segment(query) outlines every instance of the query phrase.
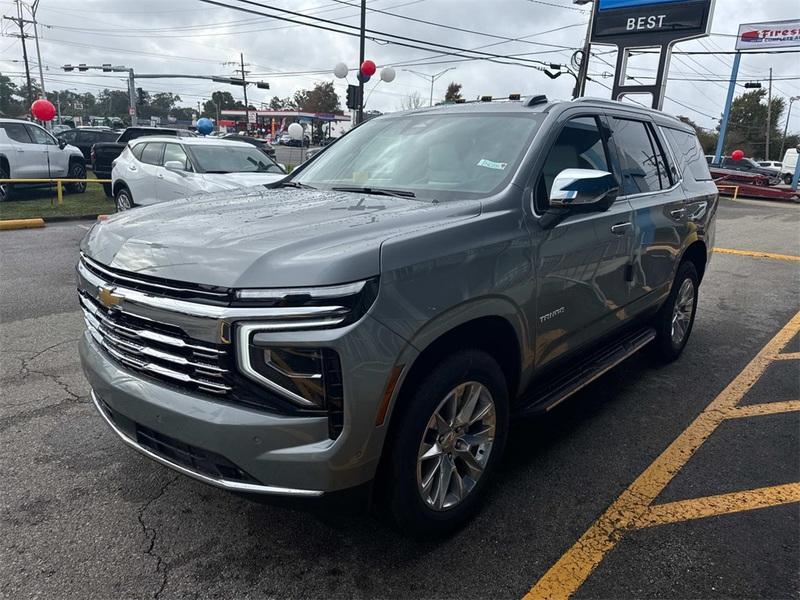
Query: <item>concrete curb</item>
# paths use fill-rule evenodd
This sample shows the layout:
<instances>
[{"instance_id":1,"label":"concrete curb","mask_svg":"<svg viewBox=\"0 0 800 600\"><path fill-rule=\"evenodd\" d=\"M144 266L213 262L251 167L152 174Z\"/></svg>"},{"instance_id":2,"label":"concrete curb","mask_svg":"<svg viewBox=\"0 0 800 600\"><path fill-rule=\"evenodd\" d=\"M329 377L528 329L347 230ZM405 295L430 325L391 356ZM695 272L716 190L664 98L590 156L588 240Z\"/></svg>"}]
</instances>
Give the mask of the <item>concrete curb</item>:
<instances>
[{"instance_id":1,"label":"concrete curb","mask_svg":"<svg viewBox=\"0 0 800 600\"><path fill-rule=\"evenodd\" d=\"M0 221L0 230L12 230L34 228L40 228L45 227L45 221L41 218L34 218L30 219L17 219Z\"/></svg>"}]
</instances>

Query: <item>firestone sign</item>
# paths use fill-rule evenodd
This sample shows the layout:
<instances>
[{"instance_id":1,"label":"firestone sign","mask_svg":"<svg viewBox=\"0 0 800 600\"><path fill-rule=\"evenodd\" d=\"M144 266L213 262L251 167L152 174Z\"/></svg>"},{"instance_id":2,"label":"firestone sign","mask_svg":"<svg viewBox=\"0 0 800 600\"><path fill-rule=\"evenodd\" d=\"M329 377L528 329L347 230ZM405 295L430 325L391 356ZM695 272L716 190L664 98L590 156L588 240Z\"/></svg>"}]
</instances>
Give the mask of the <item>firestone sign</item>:
<instances>
[{"instance_id":1,"label":"firestone sign","mask_svg":"<svg viewBox=\"0 0 800 600\"><path fill-rule=\"evenodd\" d=\"M773 22L740 25L736 47L737 50L745 50L800 46L800 19Z\"/></svg>"}]
</instances>

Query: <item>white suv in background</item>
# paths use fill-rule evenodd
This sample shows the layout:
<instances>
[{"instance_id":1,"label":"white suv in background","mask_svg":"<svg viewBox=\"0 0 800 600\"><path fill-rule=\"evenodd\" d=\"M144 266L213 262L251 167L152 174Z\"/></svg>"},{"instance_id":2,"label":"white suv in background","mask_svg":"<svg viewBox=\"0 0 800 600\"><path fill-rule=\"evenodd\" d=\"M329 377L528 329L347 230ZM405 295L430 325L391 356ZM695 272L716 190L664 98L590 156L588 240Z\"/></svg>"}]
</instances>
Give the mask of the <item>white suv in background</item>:
<instances>
[{"instance_id":1,"label":"white suv in background","mask_svg":"<svg viewBox=\"0 0 800 600\"><path fill-rule=\"evenodd\" d=\"M0 119L0 179L12 178L20 179L64 178L86 179L86 170L84 157L78 148L59 141L43 128L31 122L15 119ZM2 183L0 187L0 201L11 200L15 185ZM84 192L86 187L86 183L76 183L65 186L68 192Z\"/></svg>"},{"instance_id":2,"label":"white suv in background","mask_svg":"<svg viewBox=\"0 0 800 600\"><path fill-rule=\"evenodd\" d=\"M117 211L127 210L138 205L148 205L199 194L238 189L270 183L281 179L286 175L283 169L264 152L248 143L216 138L182 138L153 136L132 140L118 158L114 160L111 178Z\"/></svg>"}]
</instances>

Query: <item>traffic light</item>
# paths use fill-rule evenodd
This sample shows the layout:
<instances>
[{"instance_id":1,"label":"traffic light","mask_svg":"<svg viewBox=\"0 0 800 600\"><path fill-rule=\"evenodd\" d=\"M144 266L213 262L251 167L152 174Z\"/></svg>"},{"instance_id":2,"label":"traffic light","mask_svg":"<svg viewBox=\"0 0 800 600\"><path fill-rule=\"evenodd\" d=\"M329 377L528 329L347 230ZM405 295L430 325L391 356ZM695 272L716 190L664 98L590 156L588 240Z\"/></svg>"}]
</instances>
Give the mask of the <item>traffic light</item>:
<instances>
[{"instance_id":1,"label":"traffic light","mask_svg":"<svg viewBox=\"0 0 800 600\"><path fill-rule=\"evenodd\" d=\"M258 89L270 89L270 86L268 82L260 81L256 83Z\"/></svg>"},{"instance_id":2,"label":"traffic light","mask_svg":"<svg viewBox=\"0 0 800 600\"><path fill-rule=\"evenodd\" d=\"M112 65L109 63L104 63L102 66L102 71L105 72L111 72L112 70Z\"/></svg>"},{"instance_id":3,"label":"traffic light","mask_svg":"<svg viewBox=\"0 0 800 600\"><path fill-rule=\"evenodd\" d=\"M145 98L145 91L141 87L137 88L136 88L138 100L137 98L137 104L141 106L145 104L146 103Z\"/></svg>"},{"instance_id":4,"label":"traffic light","mask_svg":"<svg viewBox=\"0 0 800 600\"><path fill-rule=\"evenodd\" d=\"M355 110L360 108L360 87L352 84L348 85L346 99L346 104L347 108Z\"/></svg>"},{"instance_id":5,"label":"traffic light","mask_svg":"<svg viewBox=\"0 0 800 600\"><path fill-rule=\"evenodd\" d=\"M83 72L88 71L89 67L87 67L87 65L83 63L82 63L78 65L78 70Z\"/></svg>"},{"instance_id":6,"label":"traffic light","mask_svg":"<svg viewBox=\"0 0 800 600\"><path fill-rule=\"evenodd\" d=\"M758 89L762 88L762 84L758 82L748 82L743 86L747 89Z\"/></svg>"},{"instance_id":7,"label":"traffic light","mask_svg":"<svg viewBox=\"0 0 800 600\"><path fill-rule=\"evenodd\" d=\"M74 70L74 68L71 64L67 64L62 67L64 71L66 71L70 72Z\"/></svg>"}]
</instances>

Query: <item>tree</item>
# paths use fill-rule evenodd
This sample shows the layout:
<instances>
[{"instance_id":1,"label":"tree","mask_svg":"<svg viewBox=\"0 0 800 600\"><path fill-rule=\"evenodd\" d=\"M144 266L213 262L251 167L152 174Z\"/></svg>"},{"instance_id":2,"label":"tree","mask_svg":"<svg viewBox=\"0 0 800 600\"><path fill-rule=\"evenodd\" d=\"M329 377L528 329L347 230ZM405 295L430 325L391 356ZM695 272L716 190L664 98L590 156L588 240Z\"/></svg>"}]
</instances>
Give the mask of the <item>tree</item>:
<instances>
[{"instance_id":1,"label":"tree","mask_svg":"<svg viewBox=\"0 0 800 600\"><path fill-rule=\"evenodd\" d=\"M217 110L244 110L245 106L241 101L235 100L231 93L227 91L216 91L211 94L211 99L205 102L201 112L203 116L215 119L217 118Z\"/></svg>"},{"instance_id":2,"label":"tree","mask_svg":"<svg viewBox=\"0 0 800 600\"><path fill-rule=\"evenodd\" d=\"M300 90L295 93L291 103L295 110L306 112L321 113L337 113L341 112L338 95L336 93L332 82L317 83L311 90ZM316 134L318 138L322 138L322 121L315 122Z\"/></svg>"},{"instance_id":3,"label":"tree","mask_svg":"<svg viewBox=\"0 0 800 600\"><path fill-rule=\"evenodd\" d=\"M278 111L287 110L294 110L295 108L292 98L287 98L281 99L277 96L273 96L269 103L270 110Z\"/></svg>"},{"instance_id":4,"label":"tree","mask_svg":"<svg viewBox=\"0 0 800 600\"><path fill-rule=\"evenodd\" d=\"M417 109L424 106L424 102L419 92L417 91L413 91L405 96L401 102L401 110L408 110Z\"/></svg>"},{"instance_id":5,"label":"tree","mask_svg":"<svg viewBox=\"0 0 800 600\"><path fill-rule=\"evenodd\" d=\"M454 82L452 82L448 85L444 100L446 102L455 102L462 99L461 91L462 89L462 84Z\"/></svg>"},{"instance_id":6,"label":"tree","mask_svg":"<svg viewBox=\"0 0 800 600\"><path fill-rule=\"evenodd\" d=\"M11 80L8 76L3 76L0 72L0 115L11 116L18 116L24 114L26 111L25 107L24 94Z\"/></svg>"},{"instance_id":7,"label":"tree","mask_svg":"<svg viewBox=\"0 0 800 600\"><path fill-rule=\"evenodd\" d=\"M126 91L103 89L98 96L94 112L99 113L99 116L114 117L121 118L128 115L129 103L129 95Z\"/></svg>"},{"instance_id":8,"label":"tree","mask_svg":"<svg viewBox=\"0 0 800 600\"><path fill-rule=\"evenodd\" d=\"M196 109L189 107L173 107L169 112L168 116L181 121L193 121L194 116L197 112Z\"/></svg>"},{"instance_id":9,"label":"tree","mask_svg":"<svg viewBox=\"0 0 800 600\"><path fill-rule=\"evenodd\" d=\"M759 89L745 93L734 99L731 108L725 144L725 153L728 154L735 149L742 149L748 157L772 160L783 158L778 156L782 134L778 124L783 122L781 116L784 111L785 103L784 98L776 97L772 99L770 122L770 156L766 157L765 152L767 125L767 105L764 101L768 91L762 89Z\"/></svg>"}]
</instances>

